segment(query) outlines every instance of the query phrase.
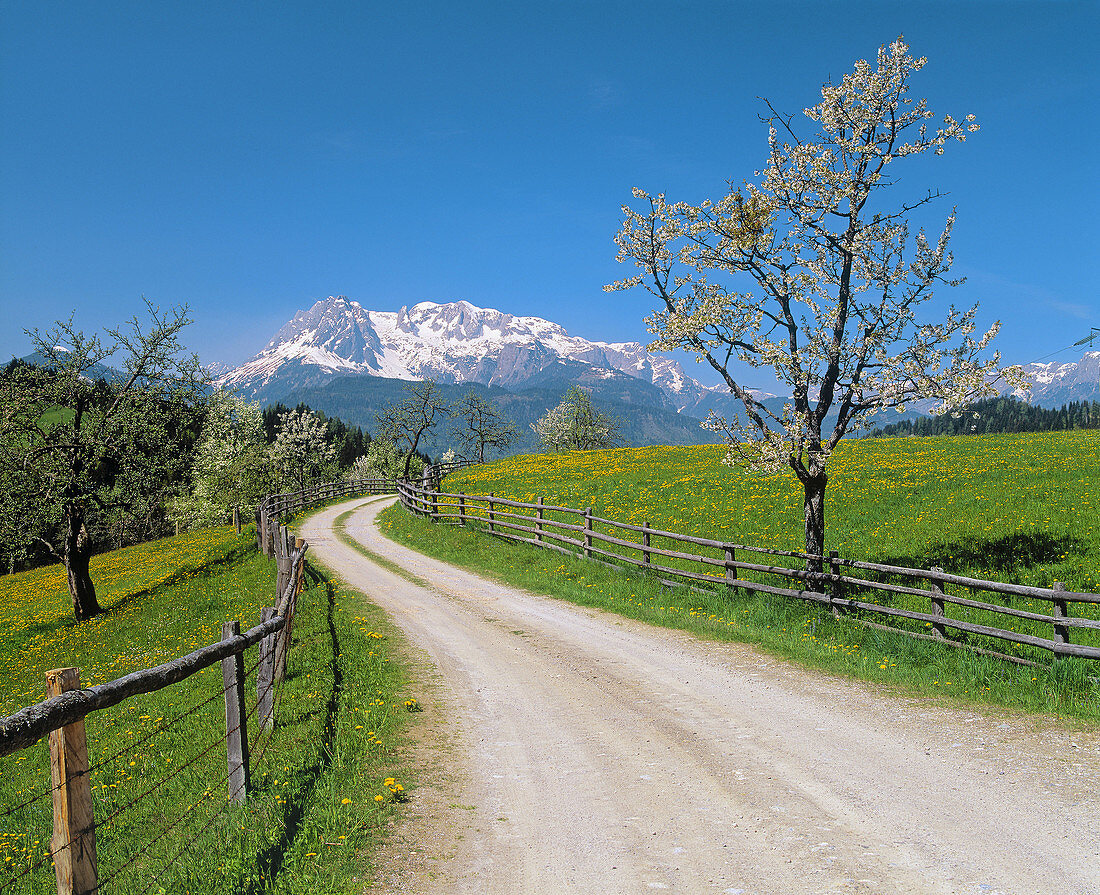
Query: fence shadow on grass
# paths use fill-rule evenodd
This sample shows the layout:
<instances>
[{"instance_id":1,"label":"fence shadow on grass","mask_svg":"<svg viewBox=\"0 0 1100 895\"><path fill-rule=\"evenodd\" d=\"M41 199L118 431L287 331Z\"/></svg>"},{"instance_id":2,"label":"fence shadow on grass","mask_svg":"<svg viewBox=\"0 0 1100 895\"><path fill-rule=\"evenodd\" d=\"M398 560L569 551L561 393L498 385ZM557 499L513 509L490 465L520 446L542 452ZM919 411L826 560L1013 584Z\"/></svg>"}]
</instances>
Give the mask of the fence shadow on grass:
<instances>
[{"instance_id":1,"label":"fence shadow on grass","mask_svg":"<svg viewBox=\"0 0 1100 895\"><path fill-rule=\"evenodd\" d=\"M299 832L320 778L332 763L336 726L344 684L340 645L335 625L335 585L307 566L307 572L317 585L324 585L326 597L326 621L330 646L328 655L332 677L332 684L328 695L324 725L317 753L317 760L298 770L295 776L301 783L295 794L284 807L282 832L278 840L257 855L256 863L261 875L259 879L251 878L248 885L239 891L244 895L256 895L267 890L263 881L275 879L281 871L287 854ZM305 718L284 722L284 724L305 723Z\"/></svg>"},{"instance_id":2,"label":"fence shadow on grass","mask_svg":"<svg viewBox=\"0 0 1100 895\"><path fill-rule=\"evenodd\" d=\"M1045 532L1035 533L1016 532L996 539L966 538L951 542L934 542L919 554L876 557L870 561L887 565L911 568L928 568L935 566L952 573L969 574L969 569L992 571L1010 578L1041 564L1059 562L1066 555L1084 553L1086 548L1080 539L1072 536L1054 537Z\"/></svg>"}]
</instances>

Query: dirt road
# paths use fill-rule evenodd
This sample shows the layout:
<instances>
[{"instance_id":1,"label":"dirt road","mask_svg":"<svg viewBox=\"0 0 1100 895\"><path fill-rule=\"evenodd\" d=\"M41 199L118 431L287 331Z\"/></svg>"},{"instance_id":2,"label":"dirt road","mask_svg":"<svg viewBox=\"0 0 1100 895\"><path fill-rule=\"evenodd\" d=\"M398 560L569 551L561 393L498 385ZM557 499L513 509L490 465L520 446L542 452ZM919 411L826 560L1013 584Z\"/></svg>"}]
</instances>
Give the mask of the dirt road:
<instances>
[{"instance_id":1,"label":"dirt road","mask_svg":"<svg viewBox=\"0 0 1100 895\"><path fill-rule=\"evenodd\" d=\"M431 893L744 893L748 895L815 893L934 893L1100 895L1100 732L903 698L796 668L744 646L712 643L516 590L412 552L381 537L371 520L386 501L357 501L323 510L302 529L316 555L387 611L421 654L420 760L433 763L384 857L379 891ZM361 506L348 525L350 535L430 584L417 585L371 562L331 536L332 519L350 506Z\"/></svg>"}]
</instances>

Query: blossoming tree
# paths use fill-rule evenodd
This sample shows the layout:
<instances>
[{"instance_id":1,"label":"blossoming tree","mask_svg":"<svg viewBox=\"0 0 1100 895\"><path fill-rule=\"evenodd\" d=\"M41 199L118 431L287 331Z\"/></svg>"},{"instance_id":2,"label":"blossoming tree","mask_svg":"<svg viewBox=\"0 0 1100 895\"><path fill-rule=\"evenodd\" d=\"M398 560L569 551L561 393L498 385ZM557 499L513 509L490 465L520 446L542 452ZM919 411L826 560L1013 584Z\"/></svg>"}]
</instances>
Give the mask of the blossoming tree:
<instances>
[{"instance_id":1,"label":"blossoming tree","mask_svg":"<svg viewBox=\"0 0 1100 895\"><path fill-rule=\"evenodd\" d=\"M860 60L839 84L824 84L820 103L804 111L807 130L767 102L770 152L757 184L746 183L719 200L693 205L634 189L638 209L623 205L624 221L616 238L619 261L632 261L640 272L605 287L609 291L645 286L660 302L646 324L656 337L649 350L687 349L715 369L745 409L730 420L712 413L704 425L724 435L729 446L726 461L774 471L789 465L805 489L805 552L820 558L825 550L825 499L828 459L843 435L863 427L877 411L931 398L944 411L991 392L1000 357L985 355L999 323L975 339L976 305L964 311L951 306L937 322L919 318L938 284L957 285L948 275L953 259L947 249L956 213L952 210L938 239L910 233L911 214L941 196L934 192L890 203L894 165L924 153L942 154L946 146L979 129L971 114L961 121L947 115L937 124L925 100L908 97L910 77L925 65L900 38L879 50L876 65ZM770 368L792 395L781 411L769 410L737 377L732 362ZM1018 382L1018 368L1000 372ZM819 558L808 563L812 571L822 569Z\"/></svg>"}]
</instances>

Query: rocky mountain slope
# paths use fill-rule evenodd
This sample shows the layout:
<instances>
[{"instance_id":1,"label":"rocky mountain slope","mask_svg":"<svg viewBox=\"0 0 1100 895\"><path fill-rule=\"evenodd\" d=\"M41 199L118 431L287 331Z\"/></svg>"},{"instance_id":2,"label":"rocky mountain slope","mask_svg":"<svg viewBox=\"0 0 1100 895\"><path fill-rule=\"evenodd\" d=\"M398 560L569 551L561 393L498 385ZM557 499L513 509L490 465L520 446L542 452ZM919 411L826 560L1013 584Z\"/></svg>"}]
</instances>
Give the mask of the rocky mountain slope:
<instances>
[{"instance_id":1,"label":"rocky mountain slope","mask_svg":"<svg viewBox=\"0 0 1100 895\"><path fill-rule=\"evenodd\" d=\"M331 296L298 313L280 329L262 351L241 366L222 374L218 382L257 400L294 403L300 400L356 423L371 427L375 409L401 396L400 382L432 378L448 386L480 385L509 400L519 417L535 419L575 382L592 389L594 400L628 421L628 436L635 443L711 441L710 434L699 430L699 421L711 410L730 417L740 406L724 387L707 387L690 377L675 358L648 353L642 343L595 341L569 335L561 325L536 317L514 315L462 301L442 303L425 301L395 312L371 311L344 296ZM1035 383L1026 399L1045 407L1068 401L1100 397L1100 352L1089 351L1078 362L1029 364L1025 369ZM763 394L768 404L780 409L784 399ZM880 425L898 418L893 412L883 415Z\"/></svg>"},{"instance_id":2,"label":"rocky mountain slope","mask_svg":"<svg viewBox=\"0 0 1100 895\"><path fill-rule=\"evenodd\" d=\"M690 413L703 403L724 398L723 389L709 388L690 378L676 359L649 354L641 343L593 341L569 335L560 325L536 317L516 316L493 309L479 308L465 301L446 303L422 302L395 312L370 311L341 295L317 301L310 309L298 312L254 358L221 377L220 383L258 397L297 388L321 386L336 376L356 374L407 380L430 378L453 384L471 382L513 390L536 384L563 361L574 373L585 368L588 377L615 378L617 373L655 385L666 398L665 406Z\"/></svg>"}]
</instances>

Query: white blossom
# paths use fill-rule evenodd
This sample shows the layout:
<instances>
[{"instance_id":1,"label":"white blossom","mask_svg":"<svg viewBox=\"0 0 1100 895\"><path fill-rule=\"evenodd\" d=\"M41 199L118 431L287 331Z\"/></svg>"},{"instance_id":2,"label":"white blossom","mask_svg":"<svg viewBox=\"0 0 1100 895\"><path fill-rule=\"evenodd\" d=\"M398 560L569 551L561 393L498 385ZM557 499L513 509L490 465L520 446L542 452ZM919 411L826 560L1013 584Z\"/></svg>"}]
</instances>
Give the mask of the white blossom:
<instances>
[{"instance_id":1,"label":"white blossom","mask_svg":"<svg viewBox=\"0 0 1100 895\"><path fill-rule=\"evenodd\" d=\"M960 121L946 114L937 128L926 100L909 97L909 78L925 65L900 38L879 49L876 65L860 60L840 83L823 85L820 103L803 111L816 133L805 140L795 123L768 106L768 159L755 182L736 187L724 198L695 206L636 188L616 239L619 262L633 262L637 272L604 288L610 291L643 286L660 300L647 321L653 351L687 350L717 371L745 410L730 420L711 415L703 426L723 435L729 446L727 460L769 470L790 466L806 487L808 551L811 490L823 492L828 458L844 434L863 428L876 412L932 398L943 411L992 392L998 376L1020 385L1019 368L998 369L999 355L986 353L998 323L975 340L977 306L928 321L919 316L938 288L963 282L948 275L954 260L947 249L956 215L952 209L939 236L909 232L910 213L939 198L933 191L886 204L895 181L887 168L921 153L938 154L978 129L973 114ZM734 377L733 361L770 369L792 397L781 413L772 412Z\"/></svg>"}]
</instances>

